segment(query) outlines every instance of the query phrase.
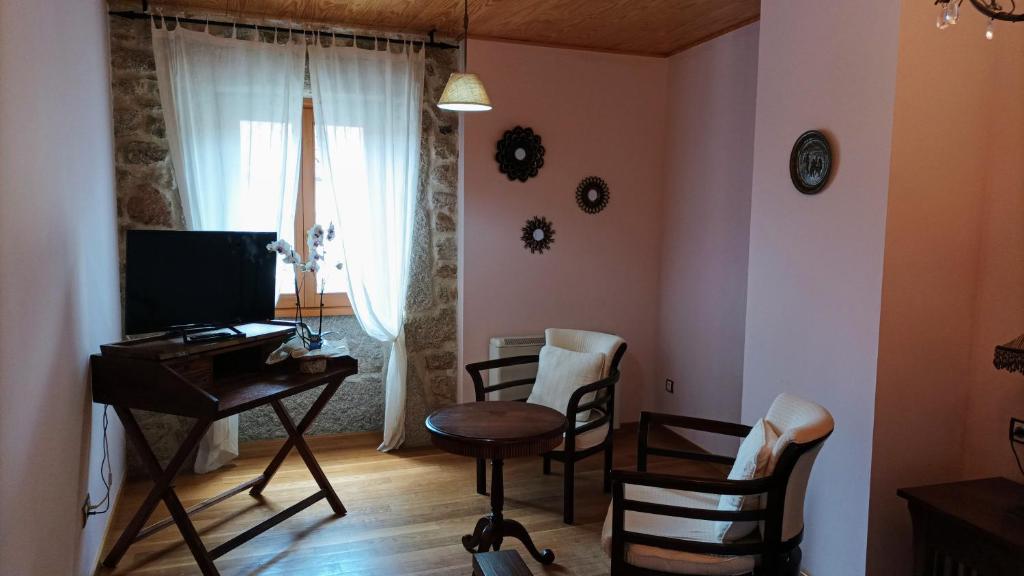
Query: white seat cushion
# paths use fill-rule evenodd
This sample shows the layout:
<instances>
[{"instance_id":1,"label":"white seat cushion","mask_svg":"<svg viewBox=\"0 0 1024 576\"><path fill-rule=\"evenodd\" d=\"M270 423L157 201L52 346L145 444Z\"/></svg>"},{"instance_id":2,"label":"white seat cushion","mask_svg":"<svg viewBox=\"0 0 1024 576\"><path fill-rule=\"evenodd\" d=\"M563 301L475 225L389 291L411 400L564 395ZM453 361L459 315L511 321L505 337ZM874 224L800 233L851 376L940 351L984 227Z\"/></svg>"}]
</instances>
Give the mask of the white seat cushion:
<instances>
[{"instance_id":1,"label":"white seat cushion","mask_svg":"<svg viewBox=\"0 0 1024 576\"><path fill-rule=\"evenodd\" d=\"M607 423L601 426L577 435L575 439L575 448L576 452L582 451L600 444L604 441L608 433L609 426ZM565 442L564 441L553 450L557 451L565 451ZM585 423L578 423L577 428L586 424Z\"/></svg>"},{"instance_id":2,"label":"white seat cushion","mask_svg":"<svg viewBox=\"0 0 1024 576\"><path fill-rule=\"evenodd\" d=\"M725 556L698 554L627 543L625 547L625 558L627 563L637 567L677 574L697 575L736 576L752 573L756 564L756 556ZM707 542L718 542L715 533L715 522L685 518L679 518L627 511L624 520L626 531L680 539ZM719 498L713 495L626 484L625 489L625 499L702 509L717 509ZM602 532L602 546L606 553L611 556L612 532L612 513L610 505Z\"/></svg>"},{"instance_id":3,"label":"white seat cushion","mask_svg":"<svg viewBox=\"0 0 1024 576\"><path fill-rule=\"evenodd\" d=\"M547 345L541 348L539 355L538 370L535 383L527 400L528 403L543 405L565 414L570 397L577 389L600 380L605 360L605 354L597 352L577 352ZM589 419L589 410L577 414L577 421L585 421ZM594 395L590 393L581 398L580 405L592 401Z\"/></svg>"},{"instance_id":4,"label":"white seat cushion","mask_svg":"<svg viewBox=\"0 0 1024 576\"><path fill-rule=\"evenodd\" d=\"M758 419L740 445L734 464L728 476L728 480L749 480L769 476L772 470L770 464L773 449L778 439L778 435L773 426L764 419ZM716 528L716 538L720 541L733 542L746 536L757 528L757 522L742 522L718 521ZM717 509L725 511L756 510L762 506L762 495L722 495Z\"/></svg>"}]
</instances>

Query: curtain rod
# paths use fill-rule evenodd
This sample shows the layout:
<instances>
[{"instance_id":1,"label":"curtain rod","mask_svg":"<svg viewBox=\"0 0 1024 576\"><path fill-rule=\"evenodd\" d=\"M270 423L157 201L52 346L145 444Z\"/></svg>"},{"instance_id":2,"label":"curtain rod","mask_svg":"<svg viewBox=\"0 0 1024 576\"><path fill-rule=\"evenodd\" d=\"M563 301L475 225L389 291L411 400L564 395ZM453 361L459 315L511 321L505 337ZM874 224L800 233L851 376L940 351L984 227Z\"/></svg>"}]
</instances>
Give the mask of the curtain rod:
<instances>
[{"instance_id":1,"label":"curtain rod","mask_svg":"<svg viewBox=\"0 0 1024 576\"><path fill-rule=\"evenodd\" d=\"M156 18L172 19L176 22L194 24L211 25L244 29L274 29L295 34L314 35L319 31L269 25L261 26L254 24L229 22L176 16L162 16L144 12L132 11L109 11L107 15L136 20ZM428 34L429 40L412 40L397 38L387 38L390 41L405 44L422 44L430 48L445 49L460 49L459 45L440 42L434 40L434 30ZM366 41L382 39L386 38L356 34L341 34L331 33L332 35Z\"/></svg>"}]
</instances>

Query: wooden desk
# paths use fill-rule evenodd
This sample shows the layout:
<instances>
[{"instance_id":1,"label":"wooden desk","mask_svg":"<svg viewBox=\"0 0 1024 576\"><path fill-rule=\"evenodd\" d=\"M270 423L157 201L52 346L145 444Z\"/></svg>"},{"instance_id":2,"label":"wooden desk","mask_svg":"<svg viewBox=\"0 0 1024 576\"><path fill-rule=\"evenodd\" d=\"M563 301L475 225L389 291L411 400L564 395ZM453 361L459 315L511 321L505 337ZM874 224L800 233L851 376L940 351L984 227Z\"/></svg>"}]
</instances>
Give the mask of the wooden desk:
<instances>
[{"instance_id":1,"label":"wooden desk","mask_svg":"<svg viewBox=\"0 0 1024 576\"><path fill-rule=\"evenodd\" d=\"M974 574L986 576L1019 576L1024 574L1024 485L1005 478L990 478L978 480L902 489L897 494L907 500L913 523L914 541L914 576L938 576L948 574Z\"/></svg>"},{"instance_id":2,"label":"wooden desk","mask_svg":"<svg viewBox=\"0 0 1024 576\"><path fill-rule=\"evenodd\" d=\"M347 377L357 372L357 362L349 356L331 360L324 374L301 374L292 361L270 366L264 363L269 353L295 332L290 326L270 323L254 323L237 327L246 338L184 345L180 338L157 337L101 346L101 354L92 356L93 402L112 405L122 422L130 443L136 448L155 485L102 563L114 568L131 544L175 523L204 575L210 576L219 574L212 561L320 500L326 499L337 516L345 515L345 509L302 436ZM266 404L271 404L289 437L261 475L185 510L173 488L173 481L214 421ZM212 549L207 550L189 517L247 489L253 497L260 495L292 448L296 448L318 485L319 491ZM130 409L139 409L195 418L195 424L165 468L160 465ZM281 402L283 398L321 386L326 387L296 426ZM161 499L172 517L143 527Z\"/></svg>"},{"instance_id":3,"label":"wooden desk","mask_svg":"<svg viewBox=\"0 0 1024 576\"><path fill-rule=\"evenodd\" d=\"M525 528L517 521L503 518L503 463L506 458L545 454L554 449L562 442L566 422L564 414L547 407L523 402L491 401L456 405L440 409L427 417L426 426L431 435L432 443L440 449L459 455L492 460L491 514L478 520L473 533L462 538L464 549L474 553L500 550L504 537L516 538L521 541L535 560L547 565L554 561L554 553L551 549L538 550Z\"/></svg>"}]
</instances>

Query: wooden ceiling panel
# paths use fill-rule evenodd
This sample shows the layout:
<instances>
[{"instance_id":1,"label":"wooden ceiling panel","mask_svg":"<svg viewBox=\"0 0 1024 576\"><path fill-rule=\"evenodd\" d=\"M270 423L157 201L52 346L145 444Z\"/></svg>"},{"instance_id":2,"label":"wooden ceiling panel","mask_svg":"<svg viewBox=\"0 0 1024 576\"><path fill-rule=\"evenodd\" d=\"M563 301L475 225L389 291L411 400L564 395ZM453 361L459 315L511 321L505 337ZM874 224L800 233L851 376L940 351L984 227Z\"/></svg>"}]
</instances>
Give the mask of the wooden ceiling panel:
<instances>
[{"instance_id":1,"label":"wooden ceiling panel","mask_svg":"<svg viewBox=\"0 0 1024 576\"><path fill-rule=\"evenodd\" d=\"M469 0L471 37L497 39L634 54L669 55L756 20L759 16L760 0L540 0ZM302 21L403 32L426 33L433 29L446 36L462 36L462 0L156 0L155 4L167 10L178 10Z\"/></svg>"}]
</instances>

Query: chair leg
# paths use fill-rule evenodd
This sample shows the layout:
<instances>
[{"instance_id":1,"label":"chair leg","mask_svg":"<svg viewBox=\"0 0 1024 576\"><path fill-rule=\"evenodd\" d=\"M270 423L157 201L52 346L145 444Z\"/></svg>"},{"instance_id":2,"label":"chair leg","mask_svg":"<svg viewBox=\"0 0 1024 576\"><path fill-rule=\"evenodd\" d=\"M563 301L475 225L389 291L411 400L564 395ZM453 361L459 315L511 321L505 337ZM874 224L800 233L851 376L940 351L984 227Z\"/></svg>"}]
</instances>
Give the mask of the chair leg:
<instances>
[{"instance_id":1,"label":"chair leg","mask_svg":"<svg viewBox=\"0 0 1024 576\"><path fill-rule=\"evenodd\" d=\"M476 492L481 495L486 495L487 492L486 487L486 459L477 459L476 464Z\"/></svg>"},{"instance_id":2,"label":"chair leg","mask_svg":"<svg viewBox=\"0 0 1024 576\"><path fill-rule=\"evenodd\" d=\"M574 463L572 459L567 457L564 466L564 488L563 503L564 523L572 525L574 521Z\"/></svg>"},{"instance_id":3,"label":"chair leg","mask_svg":"<svg viewBox=\"0 0 1024 576\"><path fill-rule=\"evenodd\" d=\"M784 576L800 576L800 572L802 557L802 552L799 546L798 546L782 557L780 573Z\"/></svg>"},{"instance_id":4,"label":"chair leg","mask_svg":"<svg viewBox=\"0 0 1024 576\"><path fill-rule=\"evenodd\" d=\"M802 552L799 546L787 553L779 554L766 554L763 558L762 564L755 569L754 576L800 576L801 572Z\"/></svg>"},{"instance_id":5,"label":"chair leg","mask_svg":"<svg viewBox=\"0 0 1024 576\"><path fill-rule=\"evenodd\" d=\"M604 448L604 493L606 494L612 491L612 443L608 442Z\"/></svg>"},{"instance_id":6,"label":"chair leg","mask_svg":"<svg viewBox=\"0 0 1024 576\"><path fill-rule=\"evenodd\" d=\"M551 475L551 458L547 455L543 455L543 475Z\"/></svg>"}]
</instances>

